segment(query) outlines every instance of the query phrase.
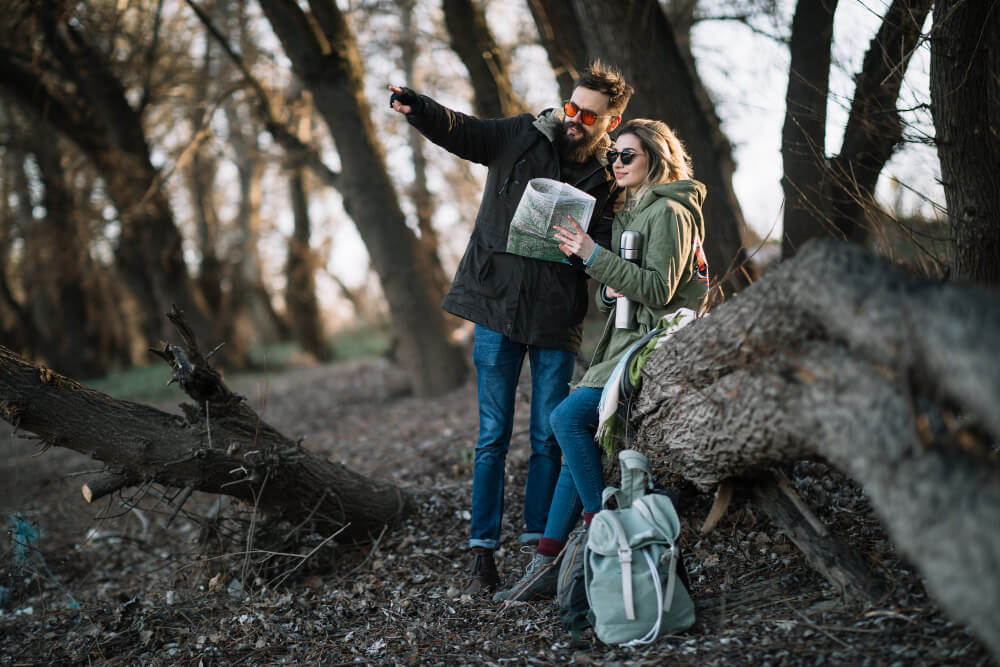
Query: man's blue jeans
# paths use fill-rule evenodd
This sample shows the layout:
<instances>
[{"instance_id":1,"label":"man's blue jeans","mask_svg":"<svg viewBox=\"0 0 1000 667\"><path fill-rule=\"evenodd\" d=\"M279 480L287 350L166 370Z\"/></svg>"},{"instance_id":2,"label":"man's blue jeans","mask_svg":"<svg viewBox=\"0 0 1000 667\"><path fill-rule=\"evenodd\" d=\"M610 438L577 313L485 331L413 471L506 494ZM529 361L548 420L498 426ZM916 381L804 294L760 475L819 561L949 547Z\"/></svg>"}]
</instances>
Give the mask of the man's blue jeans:
<instances>
[{"instance_id":1,"label":"man's blue jeans","mask_svg":"<svg viewBox=\"0 0 1000 667\"><path fill-rule=\"evenodd\" d=\"M581 509L595 513L601 510L601 500L604 487L601 453L594 439L598 423L598 407L602 391L599 387L578 387L551 414L551 423L563 455L563 460L543 536L564 543L580 516Z\"/></svg>"},{"instance_id":2,"label":"man's blue jeans","mask_svg":"<svg viewBox=\"0 0 1000 667\"><path fill-rule=\"evenodd\" d=\"M531 452L525 490L523 541L540 537L545 526L553 491L560 469L561 455L550 425L550 413L567 395L576 358L570 351L515 343L505 336L484 326L476 325L473 358L476 369L480 426L474 462L470 538L469 546L496 549L499 545L504 502L505 463L513 428L516 389L525 354L529 359L532 385L529 428Z\"/></svg>"}]
</instances>

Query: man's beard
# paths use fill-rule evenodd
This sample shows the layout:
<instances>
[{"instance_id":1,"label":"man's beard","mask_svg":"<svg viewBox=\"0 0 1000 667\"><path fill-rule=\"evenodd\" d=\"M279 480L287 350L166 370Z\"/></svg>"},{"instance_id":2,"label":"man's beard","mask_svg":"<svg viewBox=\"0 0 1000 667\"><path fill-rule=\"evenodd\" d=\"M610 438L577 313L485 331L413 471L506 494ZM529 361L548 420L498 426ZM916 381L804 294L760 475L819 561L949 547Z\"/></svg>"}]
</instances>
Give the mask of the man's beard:
<instances>
[{"instance_id":1,"label":"man's beard","mask_svg":"<svg viewBox=\"0 0 1000 667\"><path fill-rule=\"evenodd\" d=\"M602 135L598 134L590 135L577 123L562 123L560 130L556 135L555 143L559 151L560 157L565 161L577 163L585 162L591 155L595 147L601 139ZM567 129L571 126L576 126L582 133L576 138L572 138L567 133Z\"/></svg>"}]
</instances>

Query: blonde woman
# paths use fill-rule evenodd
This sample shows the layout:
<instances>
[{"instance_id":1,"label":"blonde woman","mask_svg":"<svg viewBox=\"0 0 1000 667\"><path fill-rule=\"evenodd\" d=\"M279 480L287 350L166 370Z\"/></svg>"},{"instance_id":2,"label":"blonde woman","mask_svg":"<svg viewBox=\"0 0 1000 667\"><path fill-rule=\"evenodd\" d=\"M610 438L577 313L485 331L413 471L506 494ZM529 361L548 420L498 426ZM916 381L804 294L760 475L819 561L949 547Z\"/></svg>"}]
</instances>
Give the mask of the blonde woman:
<instances>
[{"instance_id":1,"label":"blonde woman","mask_svg":"<svg viewBox=\"0 0 1000 667\"><path fill-rule=\"evenodd\" d=\"M598 423L598 408L602 389L620 358L633 344L653 328L662 316L682 308L698 309L707 290L708 278L702 248L705 231L702 209L706 187L693 179L690 159L682 143L664 122L637 118L623 125L606 159L612 166L617 184L627 189L626 207L614 218L611 251L597 245L571 217L565 227L556 227L562 252L582 258L590 276L605 284L599 295L599 306L610 315L590 367L573 392L552 412L551 423L564 457L545 530L524 576L510 589L497 593L494 600L529 600L554 596L558 571L552 565L582 511L587 525L600 508L604 485L600 452L594 438ZM641 258L636 264L622 259L618 253L620 240L626 229L641 234ZM615 327L615 303L620 295L635 303L636 321L633 329Z\"/></svg>"}]
</instances>

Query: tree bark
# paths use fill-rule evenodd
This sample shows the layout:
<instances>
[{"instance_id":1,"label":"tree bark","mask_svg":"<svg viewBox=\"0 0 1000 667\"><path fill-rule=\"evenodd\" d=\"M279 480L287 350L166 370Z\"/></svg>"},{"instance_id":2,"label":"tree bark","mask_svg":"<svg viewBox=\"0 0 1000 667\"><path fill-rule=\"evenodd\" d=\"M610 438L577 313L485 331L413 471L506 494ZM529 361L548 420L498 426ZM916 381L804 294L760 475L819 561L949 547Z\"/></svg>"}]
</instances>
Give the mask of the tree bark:
<instances>
[{"instance_id":1,"label":"tree bark","mask_svg":"<svg viewBox=\"0 0 1000 667\"><path fill-rule=\"evenodd\" d=\"M825 153L826 114L834 16L837 0L799 0L793 20L790 47L790 63L781 149L783 162L782 186L784 194L782 257L791 257L807 239L833 235Z\"/></svg>"},{"instance_id":2,"label":"tree bark","mask_svg":"<svg viewBox=\"0 0 1000 667\"><path fill-rule=\"evenodd\" d=\"M262 421L241 396L231 393L199 351L192 335L175 313L172 317L185 339L185 348L165 344L159 352L174 368L174 376L196 404L184 406L187 418L128 401L117 400L45 368L32 365L0 345L0 416L16 427L36 434L49 444L69 448L104 462L108 471L87 481L84 496L112 492L126 482L152 481L163 485L231 496L254 506L263 520L299 523L309 520L316 532L327 535L342 529L342 540L366 540L378 535L384 526L393 526L412 509L412 497L392 483L368 479L337 463L316 457Z\"/></svg>"},{"instance_id":3,"label":"tree bark","mask_svg":"<svg viewBox=\"0 0 1000 667\"><path fill-rule=\"evenodd\" d=\"M943 0L934 5L930 82L933 119L950 226L950 273L953 278L995 287L1000 285L1000 170L1000 86L996 80L1000 68L1000 14L996 2L964 2L960 0Z\"/></svg>"},{"instance_id":4,"label":"tree bark","mask_svg":"<svg viewBox=\"0 0 1000 667\"><path fill-rule=\"evenodd\" d=\"M840 152L831 162L831 196L833 224L843 238L861 244L872 230L873 218L869 213L876 208L874 196L879 174L903 138L903 124L896 105L903 79L911 57L916 49L923 25L932 5L932 0L894 0L884 16L878 32L871 42L856 80L856 86Z\"/></svg>"},{"instance_id":5,"label":"tree bark","mask_svg":"<svg viewBox=\"0 0 1000 667\"><path fill-rule=\"evenodd\" d=\"M930 592L953 617L964 622L1000 656L1000 535L993 528L1000 513L1000 468L994 446L1000 439L1000 362L995 351L1000 342L1000 301L988 290L956 287L903 274L857 246L835 241L811 242L741 294L679 332L653 354L643 371L643 388L634 411L637 448L646 450L656 467L678 474L707 490L723 480L801 458L823 457L862 485L895 544L921 570Z\"/></svg>"},{"instance_id":6,"label":"tree bark","mask_svg":"<svg viewBox=\"0 0 1000 667\"><path fill-rule=\"evenodd\" d=\"M329 127L344 166L339 185L345 208L356 224L378 274L398 332L400 361L408 372L415 394L428 396L442 394L461 385L468 371L462 348L451 341L431 283L433 273L412 231L408 228L386 168L385 155L375 133L363 87L362 66L353 36L336 4L328 0L312 0L312 16L307 16L293 0L261 0L261 5L295 71L312 94L317 108Z\"/></svg>"},{"instance_id":7,"label":"tree bark","mask_svg":"<svg viewBox=\"0 0 1000 667\"><path fill-rule=\"evenodd\" d=\"M709 193L704 208L707 229L705 247L713 280L727 291L740 289L747 284L744 245L745 223L732 184L734 166L730 145L721 130L720 123L701 80L684 57L664 12L655 0L630 0L626 2L590 2L586 0L574 0L573 5L590 55L620 67L629 83L638 90L627 108L627 117L645 117L663 120L674 129L685 144L692 158L696 178L705 183Z\"/></svg>"},{"instance_id":8,"label":"tree bark","mask_svg":"<svg viewBox=\"0 0 1000 667\"><path fill-rule=\"evenodd\" d=\"M498 118L516 115L525 110L522 102L514 91L510 78L510 62L497 43L487 23L485 13L476 0L443 0L442 7L452 48L462 61L468 71L474 92L476 115L482 118Z\"/></svg>"}]
</instances>

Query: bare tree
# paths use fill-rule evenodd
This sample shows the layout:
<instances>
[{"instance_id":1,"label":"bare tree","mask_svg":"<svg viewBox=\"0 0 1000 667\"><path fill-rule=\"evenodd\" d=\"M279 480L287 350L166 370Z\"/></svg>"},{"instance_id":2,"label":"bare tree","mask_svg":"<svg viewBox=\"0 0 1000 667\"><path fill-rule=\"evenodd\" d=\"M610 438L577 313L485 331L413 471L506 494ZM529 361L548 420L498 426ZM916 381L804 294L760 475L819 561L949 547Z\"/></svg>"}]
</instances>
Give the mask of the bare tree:
<instances>
[{"instance_id":1,"label":"bare tree","mask_svg":"<svg viewBox=\"0 0 1000 667\"><path fill-rule=\"evenodd\" d=\"M207 326L206 308L196 283L190 279L183 257L180 237L163 187L164 174L153 166L142 122L142 107L133 107L126 95L125 87L112 68L110 58L90 41L92 34L83 27L100 21L100 17L76 16L69 10L53 4L17 3L0 25L7 47L0 49L0 87L6 96L60 135L74 142L101 173L109 197L114 201L121 224L121 236L115 251L120 277L135 296L135 302L142 310L142 329L146 337L155 339L162 330L162 319L155 314L164 312L172 302L184 307L198 331Z\"/></svg>"},{"instance_id":2,"label":"bare tree","mask_svg":"<svg viewBox=\"0 0 1000 667\"><path fill-rule=\"evenodd\" d=\"M260 132L259 105L250 103L224 105L223 111L226 119L228 158L236 170L238 181L236 207L233 219L227 223L235 240L231 244L229 264L230 285L226 307L215 321L224 327L218 339L227 341L240 338L251 338L259 343L291 338L291 331L285 318L276 311L264 280L259 249L263 222L260 214L262 199L262 181L267 159L258 139ZM255 63L262 53L251 31L251 22L246 3L239 3L239 10L230 17L229 34L233 34L243 60ZM220 69L225 72L228 68L220 63Z\"/></svg>"},{"instance_id":3,"label":"bare tree","mask_svg":"<svg viewBox=\"0 0 1000 667\"><path fill-rule=\"evenodd\" d=\"M828 158L825 151L826 111L835 2L799 2L793 23L790 47L791 59L782 147L784 170L782 184L785 196L783 255L789 256L808 239L834 236L860 243L865 242L877 224L875 188L881 170L903 140L903 124L896 104L907 67L920 39L922 26L930 9L931 0L895 0L887 10L865 56L861 70L856 77L856 86L840 152L836 157Z\"/></svg>"},{"instance_id":4,"label":"bare tree","mask_svg":"<svg viewBox=\"0 0 1000 667\"><path fill-rule=\"evenodd\" d=\"M102 230L101 217L90 200L90 192L97 188L95 172L67 140L45 135L14 109L6 109L5 119L11 136L3 145L4 175L0 178L7 186L0 228L0 308L13 320L0 335L1 342L78 377L91 377L132 361L130 346L124 343L129 333L121 308L121 291L116 285L113 267L97 259L91 251Z\"/></svg>"},{"instance_id":5,"label":"bare tree","mask_svg":"<svg viewBox=\"0 0 1000 667\"><path fill-rule=\"evenodd\" d=\"M507 56L497 43L487 23L485 13L476 0L443 0L442 6L452 48L458 55L468 70L474 93L476 115L483 118L496 118L512 116L524 111L523 104L513 89L509 74L510 66Z\"/></svg>"},{"instance_id":6,"label":"bare tree","mask_svg":"<svg viewBox=\"0 0 1000 667\"><path fill-rule=\"evenodd\" d=\"M427 181L427 159L424 151L425 143L422 136L416 129L407 124L407 137L413 157L414 178L409 191L416 213L418 229L420 233L420 245L427 255L427 260L433 271L432 285L436 288L436 298L443 298L450 282L443 268L439 254L439 241L437 232L432 223L435 206ZM407 0L400 4L399 10L401 26L399 41L401 52L401 63L406 84L418 90L423 90L416 66L419 48L420 36L414 21L415 0Z\"/></svg>"},{"instance_id":7,"label":"bare tree","mask_svg":"<svg viewBox=\"0 0 1000 667\"><path fill-rule=\"evenodd\" d=\"M876 207L874 196L877 180L886 163L903 140L903 125L897 105L900 89L910 60L922 37L922 27L933 3L929 0L894 0L884 16L878 32L872 40L856 79L856 86L839 154L830 161L831 177L832 223L843 237L854 242L863 242L872 229L872 212Z\"/></svg>"},{"instance_id":8,"label":"bare tree","mask_svg":"<svg viewBox=\"0 0 1000 667\"><path fill-rule=\"evenodd\" d=\"M562 99L570 99L574 84L583 68L587 65L587 52L572 4L555 0L528 0L528 6L539 34L540 40L548 55L549 61L555 75Z\"/></svg>"},{"instance_id":9,"label":"bare tree","mask_svg":"<svg viewBox=\"0 0 1000 667\"><path fill-rule=\"evenodd\" d=\"M784 204L782 254L786 257L792 255L802 242L822 232L822 226L826 226L825 234L830 235L829 185L826 178L825 151L826 113L834 17L837 0L801 0L797 5L792 25L789 74L782 142Z\"/></svg>"},{"instance_id":10,"label":"bare tree","mask_svg":"<svg viewBox=\"0 0 1000 667\"><path fill-rule=\"evenodd\" d=\"M744 274L744 219L732 185L733 163L730 145L722 132L719 120L697 73L683 55L665 13L656 0L633 0L615 3L574 0L573 5L588 54L620 67L636 93L629 105L627 115L661 119L674 128L685 143L694 163L695 177L706 184L709 194L705 202L706 236L706 251L713 276L725 279L726 289L739 289L746 284L748 276Z\"/></svg>"},{"instance_id":11,"label":"bare tree","mask_svg":"<svg viewBox=\"0 0 1000 667\"><path fill-rule=\"evenodd\" d=\"M1000 172L997 166L1000 162L1000 95L996 76L1000 69L1000 9L996 2L968 2L947 0L935 3L931 47L931 88L932 110L951 231L950 250L951 277L984 285L1000 286Z\"/></svg>"},{"instance_id":12,"label":"bare tree","mask_svg":"<svg viewBox=\"0 0 1000 667\"><path fill-rule=\"evenodd\" d=\"M301 165L291 164L288 175L288 186L294 222L293 234L289 240L286 264L286 302L293 333L303 349L323 362L332 359L332 348L326 339L315 288L315 259L310 243L312 222L309 210L309 191L306 180L306 171ZM300 98L297 105L294 101L291 106L296 107L299 119L297 135L305 142L309 144L311 107L302 108L304 100Z\"/></svg>"}]
</instances>

